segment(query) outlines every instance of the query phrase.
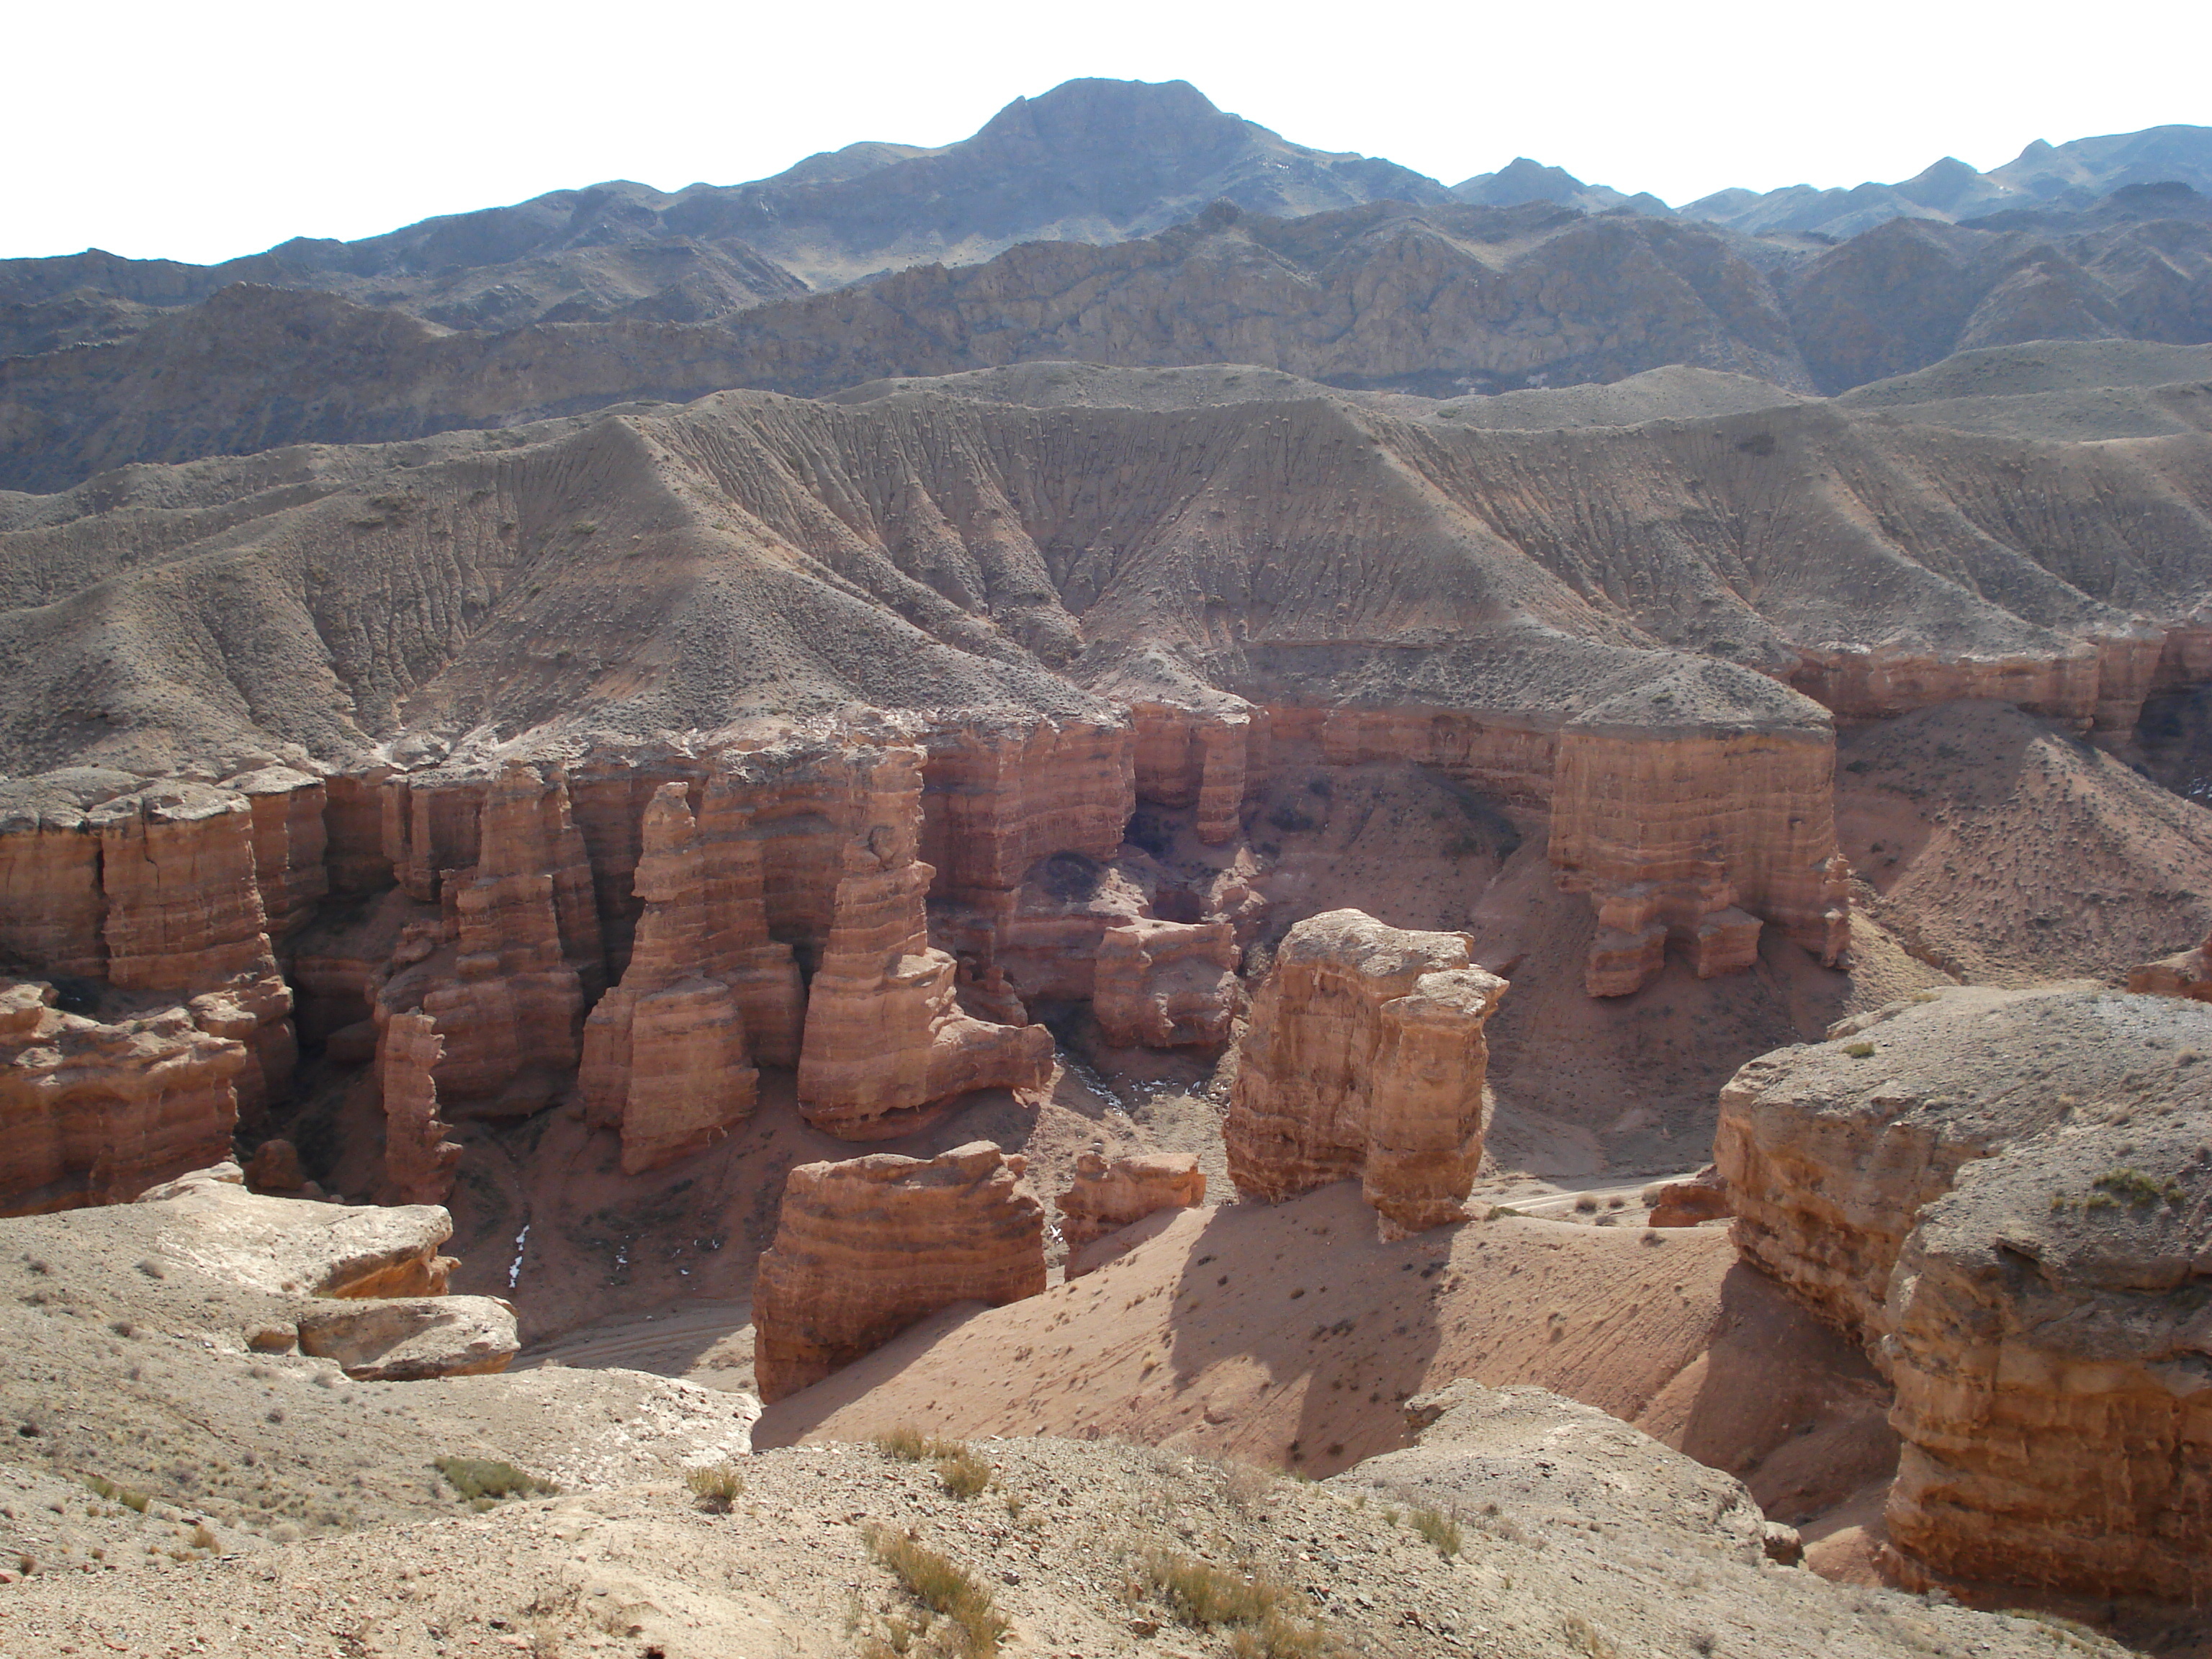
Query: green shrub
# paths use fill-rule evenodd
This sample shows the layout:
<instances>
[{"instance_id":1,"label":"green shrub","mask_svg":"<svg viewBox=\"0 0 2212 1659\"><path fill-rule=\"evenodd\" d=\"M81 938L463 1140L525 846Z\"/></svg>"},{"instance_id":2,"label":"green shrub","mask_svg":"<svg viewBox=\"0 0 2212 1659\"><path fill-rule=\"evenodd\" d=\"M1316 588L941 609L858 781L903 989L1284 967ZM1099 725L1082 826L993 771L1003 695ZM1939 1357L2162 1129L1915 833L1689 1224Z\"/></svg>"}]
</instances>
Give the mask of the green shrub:
<instances>
[{"instance_id":1,"label":"green shrub","mask_svg":"<svg viewBox=\"0 0 2212 1659\"><path fill-rule=\"evenodd\" d=\"M508 1462L449 1455L434 1460L434 1467L463 1500L483 1504L511 1497L558 1493L559 1486L524 1472Z\"/></svg>"},{"instance_id":2,"label":"green shrub","mask_svg":"<svg viewBox=\"0 0 2212 1659\"><path fill-rule=\"evenodd\" d=\"M1869 1042L1860 1041L1847 1044L1843 1052L1853 1058L1870 1058L1875 1052L1874 1044Z\"/></svg>"}]
</instances>

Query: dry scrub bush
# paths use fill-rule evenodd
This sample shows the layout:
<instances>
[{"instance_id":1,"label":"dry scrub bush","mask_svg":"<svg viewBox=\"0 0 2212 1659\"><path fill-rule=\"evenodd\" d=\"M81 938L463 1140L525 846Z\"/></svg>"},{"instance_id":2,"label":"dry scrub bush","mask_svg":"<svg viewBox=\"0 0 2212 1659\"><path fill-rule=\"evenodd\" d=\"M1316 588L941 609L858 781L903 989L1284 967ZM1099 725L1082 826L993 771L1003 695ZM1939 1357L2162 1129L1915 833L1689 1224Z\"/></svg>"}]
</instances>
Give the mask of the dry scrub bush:
<instances>
[{"instance_id":1,"label":"dry scrub bush","mask_svg":"<svg viewBox=\"0 0 2212 1659\"><path fill-rule=\"evenodd\" d=\"M894 1574L902 1587L944 1624L933 1626L926 1621L918 1627L896 1619L870 1647L901 1655L912 1650L916 1638L927 1637L930 1646L956 1659L993 1659L1012 1627L994 1607L991 1591L955 1562L921 1544L912 1534L873 1526L865 1534L871 1553Z\"/></svg>"},{"instance_id":2,"label":"dry scrub bush","mask_svg":"<svg viewBox=\"0 0 2212 1659\"><path fill-rule=\"evenodd\" d=\"M743 1495L746 1489L745 1477L734 1462L726 1462L688 1468L685 1474L686 1486L701 1507L714 1512L728 1512L737 1498Z\"/></svg>"},{"instance_id":3,"label":"dry scrub bush","mask_svg":"<svg viewBox=\"0 0 2212 1659\"><path fill-rule=\"evenodd\" d=\"M1586 1617L1578 1613L1569 1613L1563 1618L1563 1628L1571 1650L1588 1659L1618 1659L1619 1650L1613 1642L1595 1628Z\"/></svg>"},{"instance_id":4,"label":"dry scrub bush","mask_svg":"<svg viewBox=\"0 0 2212 1659\"><path fill-rule=\"evenodd\" d=\"M1408 1522L1412 1528L1447 1559L1459 1555L1464 1542L1463 1533L1455 1519L1436 1508L1424 1508L1413 1510Z\"/></svg>"},{"instance_id":5,"label":"dry scrub bush","mask_svg":"<svg viewBox=\"0 0 2212 1659\"><path fill-rule=\"evenodd\" d=\"M992 1485L993 1468L964 1442L926 1436L912 1425L898 1425L873 1437L875 1445L885 1456L900 1461L918 1462L927 1459L936 1462L943 1487L950 1494L964 1501L981 1493Z\"/></svg>"},{"instance_id":6,"label":"dry scrub bush","mask_svg":"<svg viewBox=\"0 0 2212 1659\"><path fill-rule=\"evenodd\" d=\"M1218 1568L1205 1561L1165 1551L1153 1551L1145 1559L1144 1572L1153 1590L1182 1624L1194 1629L1225 1631L1233 1659L1323 1659L1340 1651L1325 1628L1312 1614L1311 1604L1300 1591L1266 1574L1242 1575Z\"/></svg>"}]
</instances>

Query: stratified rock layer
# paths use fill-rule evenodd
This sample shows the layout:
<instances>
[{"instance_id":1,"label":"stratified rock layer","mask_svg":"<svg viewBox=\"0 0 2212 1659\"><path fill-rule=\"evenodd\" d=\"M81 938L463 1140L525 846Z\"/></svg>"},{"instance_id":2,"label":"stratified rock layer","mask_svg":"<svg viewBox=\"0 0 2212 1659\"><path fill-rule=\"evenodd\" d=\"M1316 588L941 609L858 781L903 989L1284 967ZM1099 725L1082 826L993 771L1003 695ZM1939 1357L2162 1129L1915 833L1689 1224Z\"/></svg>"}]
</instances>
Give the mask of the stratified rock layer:
<instances>
[{"instance_id":1,"label":"stratified rock layer","mask_svg":"<svg viewBox=\"0 0 2212 1659\"><path fill-rule=\"evenodd\" d=\"M1732 1234L1741 1253L1844 1332L1872 1343L1887 1332L1884 1303L1893 1264L1921 1210L1951 1188L1961 1166L2084 1111L2121 1109L2136 1098L2144 1067L2171 1071L2174 1048L2212 1036L2212 1018L2185 1005L2112 994L1960 988L1924 993L1835 1026L1829 1042L1781 1049L1744 1065L1722 1092L1714 1158L1736 1215Z\"/></svg>"},{"instance_id":2,"label":"stratified rock layer","mask_svg":"<svg viewBox=\"0 0 2212 1659\"><path fill-rule=\"evenodd\" d=\"M843 849L830 933L810 989L797 1084L800 1109L814 1125L849 1139L874 1139L906 1132L901 1114L985 1088L1035 1089L1047 1082L1052 1064L1052 1039L1042 1026L1006 1027L972 1018L957 1006L956 959L928 945L925 899L935 872L915 857L922 756L912 748L893 747L858 755L853 769L857 829Z\"/></svg>"},{"instance_id":3,"label":"stratified rock layer","mask_svg":"<svg viewBox=\"0 0 2212 1659\"><path fill-rule=\"evenodd\" d=\"M997 1305L1042 1292L1046 1286L1042 1204L1021 1180L1026 1162L987 1142L974 1142L926 1161L886 1154L795 1167L787 1179L775 1243L760 1259L753 1310L757 1337L757 1372L763 1400L774 1401L817 1382L939 1309L969 1299Z\"/></svg>"},{"instance_id":4,"label":"stratified rock layer","mask_svg":"<svg viewBox=\"0 0 2212 1659\"><path fill-rule=\"evenodd\" d=\"M1072 1186L1055 1199L1060 1233L1069 1255L1071 1276L1080 1272L1073 1264L1076 1255L1094 1242L1164 1209L1196 1206L1204 1202L1206 1182L1194 1153L1139 1153L1108 1160L1101 1154L1089 1151L1079 1157Z\"/></svg>"},{"instance_id":5,"label":"stratified rock layer","mask_svg":"<svg viewBox=\"0 0 2212 1659\"><path fill-rule=\"evenodd\" d=\"M1961 1170L1954 1190L1929 1205L1901 1253L1889 1292L1887 1355L1898 1395L1892 1419L1905 1443L1886 1515L1893 1542L1927 1569L1967 1579L2034 1585L2100 1598L2134 1595L2199 1604L2212 1589L2212 1165L2203 1148L2212 1080L2183 1079L2180 1113L2150 1124L2068 1125Z\"/></svg>"},{"instance_id":6,"label":"stratified rock layer","mask_svg":"<svg viewBox=\"0 0 2212 1659\"><path fill-rule=\"evenodd\" d=\"M620 1131L624 1171L633 1174L663 1164L718 1140L751 1113L757 1099L757 1072L750 1061L747 1030L738 994L715 970L723 955L711 913L714 904L740 902L726 883L711 885L684 784L661 785L646 811L635 889L646 903L623 981L598 1003L586 1024L579 1084L592 1121ZM781 957L776 991L794 1007L799 996L798 972L787 948L771 947ZM757 859L749 908L760 913Z\"/></svg>"},{"instance_id":7,"label":"stratified rock layer","mask_svg":"<svg viewBox=\"0 0 2212 1659\"><path fill-rule=\"evenodd\" d=\"M1225 1129L1231 1177L1240 1191L1272 1201L1357 1175L1387 1237L1417 1231L1465 1217L1462 1206L1480 1166L1487 1119L1484 1024L1508 988L1504 981L1470 964L1466 935L1393 929L1356 910L1337 910L1300 921L1285 938L1250 1014Z\"/></svg>"},{"instance_id":8,"label":"stratified rock layer","mask_svg":"<svg viewBox=\"0 0 2212 1659\"><path fill-rule=\"evenodd\" d=\"M251 1060L243 1043L203 1031L184 1008L173 1007L109 1024L55 1009L53 987L40 982L0 983L0 1213L16 1214L129 1201L149 1187L229 1157L238 1113L234 1082Z\"/></svg>"}]
</instances>

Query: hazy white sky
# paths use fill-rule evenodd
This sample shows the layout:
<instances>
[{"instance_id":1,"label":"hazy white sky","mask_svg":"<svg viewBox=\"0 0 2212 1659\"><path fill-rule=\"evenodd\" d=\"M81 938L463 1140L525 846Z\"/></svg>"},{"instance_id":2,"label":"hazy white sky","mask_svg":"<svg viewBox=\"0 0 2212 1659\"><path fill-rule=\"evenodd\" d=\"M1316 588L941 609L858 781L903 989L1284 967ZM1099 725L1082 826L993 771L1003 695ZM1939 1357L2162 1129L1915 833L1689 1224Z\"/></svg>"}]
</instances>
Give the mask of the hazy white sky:
<instances>
[{"instance_id":1,"label":"hazy white sky","mask_svg":"<svg viewBox=\"0 0 2212 1659\"><path fill-rule=\"evenodd\" d=\"M18 0L0 30L9 60L0 150L8 158L0 256L54 254L94 246L127 255L211 261L258 250L293 234L360 237L422 218L621 176L664 187L766 176L811 152L868 137L937 145L968 135L1007 100L1082 75L1192 82L1218 104L1309 145L1378 154L1451 182L1526 154L1598 181L1681 202L1725 185L1833 185L1906 177L1947 152L1987 168L2027 143L2177 122L2212 124L2212 6L2203 0L2112 0L2089 18L2078 7L1907 0L1811 6L1786 0L1711 0L1711 3L1217 4L1206 0L1113 0L1083 6L979 0L841 0L836 5L388 0L378 5L115 0L97 7Z\"/></svg>"}]
</instances>

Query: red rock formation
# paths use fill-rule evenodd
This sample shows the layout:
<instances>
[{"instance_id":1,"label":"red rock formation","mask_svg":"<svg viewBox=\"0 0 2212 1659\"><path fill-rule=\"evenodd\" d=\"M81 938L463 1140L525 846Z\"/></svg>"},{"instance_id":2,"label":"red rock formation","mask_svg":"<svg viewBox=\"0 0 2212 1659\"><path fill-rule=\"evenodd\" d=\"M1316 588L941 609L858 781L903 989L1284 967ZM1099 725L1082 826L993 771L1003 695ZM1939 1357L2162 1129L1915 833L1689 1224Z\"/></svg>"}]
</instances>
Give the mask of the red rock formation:
<instances>
[{"instance_id":1,"label":"red rock formation","mask_svg":"<svg viewBox=\"0 0 2212 1659\"><path fill-rule=\"evenodd\" d=\"M1309 918L1290 929L1251 1010L1224 1130L1231 1177L1241 1192L1273 1201L1358 1175L1386 1237L1399 1237L1458 1218L1479 1167L1488 1115L1483 1026L1508 988L1505 981L1469 964L1470 941L1462 934L1392 929L1355 909Z\"/></svg>"},{"instance_id":2,"label":"red rock formation","mask_svg":"<svg viewBox=\"0 0 2212 1659\"><path fill-rule=\"evenodd\" d=\"M1823 731L1752 731L1715 734L1601 726L1561 732L1552 799L1550 857L1562 889L1590 893L1601 927L1590 955L1585 982L1591 995L1622 995L1638 989L1659 966L1669 939L1686 946L1700 978L1743 967L1755 960L1761 917L1831 966L1849 945L1848 869L1836 852L1832 802L1833 737Z\"/></svg>"},{"instance_id":3,"label":"red rock formation","mask_svg":"<svg viewBox=\"0 0 2212 1659\"><path fill-rule=\"evenodd\" d=\"M381 800L381 843L394 878L417 902L437 901L445 872L465 870L478 863L482 815L487 792L483 780L432 774L426 776L394 775L386 779Z\"/></svg>"},{"instance_id":4,"label":"red rock formation","mask_svg":"<svg viewBox=\"0 0 2212 1659\"><path fill-rule=\"evenodd\" d=\"M1220 710L1196 711L1169 704L1141 702L1133 703L1135 790L1139 799L1170 808L1195 808L1195 830L1200 841L1216 846L1233 839L1241 828L1241 811L1247 791L1252 748L1265 742L1266 712L1228 700Z\"/></svg>"},{"instance_id":5,"label":"red rock formation","mask_svg":"<svg viewBox=\"0 0 2212 1659\"><path fill-rule=\"evenodd\" d=\"M1092 1006L1103 1041L1111 1047L1215 1046L1227 1042L1238 1000L1237 967L1241 955L1230 922L1185 924L1141 918L1104 931L1097 947Z\"/></svg>"},{"instance_id":6,"label":"red rock formation","mask_svg":"<svg viewBox=\"0 0 2212 1659\"><path fill-rule=\"evenodd\" d=\"M1662 1184L1650 1197L1653 1200L1646 1225L1661 1228L1689 1227L1733 1216L1734 1211L1726 1187L1716 1166L1709 1166L1689 1180Z\"/></svg>"},{"instance_id":7,"label":"red rock formation","mask_svg":"<svg viewBox=\"0 0 2212 1659\"><path fill-rule=\"evenodd\" d=\"M798 1391L866 1354L932 1312L964 1300L1000 1304L1041 1293L1046 1287L1042 1204L1021 1180L1026 1160L979 1140L926 1161L886 1154L797 1166L787 1179L775 1243L760 1259L753 1307L757 1334L757 1373L763 1399L771 1401Z\"/></svg>"},{"instance_id":8,"label":"red rock formation","mask_svg":"<svg viewBox=\"0 0 2212 1659\"><path fill-rule=\"evenodd\" d=\"M963 1013L957 1004L955 959L927 943L925 898L934 872L915 858L922 755L910 747L857 751L850 761L860 829L847 845L834 907L835 921L810 990L797 1086L800 1109L814 1125L848 1139L875 1139L907 1132L912 1120L898 1115L982 1088L1041 1088L1050 1076L1053 1042L1042 1027L1011 1028L989 1024Z\"/></svg>"},{"instance_id":9,"label":"red rock formation","mask_svg":"<svg viewBox=\"0 0 2212 1659\"><path fill-rule=\"evenodd\" d=\"M203 1030L245 1042L252 1061L235 1080L240 1112L251 1120L288 1086L296 1055L290 990L278 971L266 929L253 845L253 814L246 796L196 783L168 782L103 804L90 815L100 837L108 978L117 988L185 996Z\"/></svg>"},{"instance_id":10,"label":"red rock formation","mask_svg":"<svg viewBox=\"0 0 2212 1659\"><path fill-rule=\"evenodd\" d=\"M488 1115L518 1115L536 1110L567 1084L580 1056L581 1026L588 994L604 984L604 968L591 876L580 837L569 818L564 781L559 770L518 762L505 766L485 797L477 867L447 883L459 948L392 977L379 996L386 1014L418 1007L433 1018L446 1045L436 1075L441 1100Z\"/></svg>"},{"instance_id":11,"label":"red rock formation","mask_svg":"<svg viewBox=\"0 0 2212 1659\"><path fill-rule=\"evenodd\" d=\"M2212 1003L2212 939L2209 939L2190 951L2132 968L2127 978L2127 988L2130 993L2179 997Z\"/></svg>"},{"instance_id":12,"label":"red rock formation","mask_svg":"<svg viewBox=\"0 0 2212 1659\"><path fill-rule=\"evenodd\" d=\"M587 1020L579 1084L592 1121L620 1130L624 1170L634 1174L675 1160L725 1137L729 1127L751 1115L758 1074L749 1060L746 1024L738 997L726 981L715 975L714 892L684 783L662 784L646 811L635 883L646 905L624 981L600 1000ZM794 1000L798 988L796 967L783 952L784 988ZM760 908L756 882L752 908Z\"/></svg>"},{"instance_id":13,"label":"red rock formation","mask_svg":"<svg viewBox=\"0 0 2212 1659\"><path fill-rule=\"evenodd\" d=\"M985 895L1012 893L1037 861L1054 853L1073 851L1101 860L1113 856L1134 805L1131 732L1124 727L1039 721L1031 726L934 727L927 734L920 857L936 870L932 893L988 904Z\"/></svg>"},{"instance_id":14,"label":"red rock formation","mask_svg":"<svg viewBox=\"0 0 2212 1659\"><path fill-rule=\"evenodd\" d=\"M108 1024L58 1011L52 986L36 982L0 984L0 1213L19 1214L128 1201L149 1187L228 1158L239 1114L234 1082L250 1063L243 1043L204 1031L183 1007L171 1007Z\"/></svg>"},{"instance_id":15,"label":"red rock formation","mask_svg":"<svg viewBox=\"0 0 2212 1659\"><path fill-rule=\"evenodd\" d=\"M449 1197L462 1147L446 1139L452 1127L440 1118L434 1074L445 1049L433 1018L419 1012L389 1016L380 1035L377 1059L378 1082L386 1124L384 1164L390 1201L401 1204L441 1204Z\"/></svg>"},{"instance_id":16,"label":"red rock formation","mask_svg":"<svg viewBox=\"0 0 2212 1659\"><path fill-rule=\"evenodd\" d=\"M56 976L104 978L107 970L100 844L88 811L138 788L140 781L128 774L77 767L0 786L0 957L37 973Z\"/></svg>"},{"instance_id":17,"label":"red rock formation","mask_svg":"<svg viewBox=\"0 0 2212 1659\"><path fill-rule=\"evenodd\" d=\"M2166 647L2165 630L2140 625L2132 630L2057 643L2052 655L1938 657L1928 653L1902 653L1885 648L1799 647L1800 665L1790 675L1790 684L1841 717L1857 720L1888 718L1942 702L1972 698L2007 702L2078 732L2118 740L2132 734Z\"/></svg>"},{"instance_id":18,"label":"red rock formation","mask_svg":"<svg viewBox=\"0 0 2212 1659\"><path fill-rule=\"evenodd\" d=\"M706 974L728 986L744 1022L750 1053L757 1064L795 1067L800 1056L805 1015L805 993L791 945L770 937L767 904L765 846L755 820L755 781L746 772L718 766L709 775L702 791L697 827L707 908L699 965Z\"/></svg>"},{"instance_id":19,"label":"red rock formation","mask_svg":"<svg viewBox=\"0 0 2212 1659\"><path fill-rule=\"evenodd\" d=\"M270 767L229 779L222 787L246 796L249 805L256 875L268 933L273 942L284 940L307 925L331 886L327 866L326 791L323 780L285 767Z\"/></svg>"},{"instance_id":20,"label":"red rock formation","mask_svg":"<svg viewBox=\"0 0 2212 1659\"><path fill-rule=\"evenodd\" d=\"M2206 1389L2205 1267L2212 1241L2212 1169L2201 1144L2208 1085L2185 1073L2161 1086L2179 1086L2182 1115L2148 1123L2075 1125L2020 1142L1960 1171L1955 1188L1923 1212L1898 1261L1887 1301L1890 1335L1883 1346L1898 1393L1891 1419L1905 1443L1885 1513L1892 1543L1918 1565L1955 1578L2038 1587L2100 1599L2138 1595L2199 1605L2212 1590L2212 1558L2203 1547L2212 1504L2212 1397Z\"/></svg>"},{"instance_id":21,"label":"red rock formation","mask_svg":"<svg viewBox=\"0 0 2212 1659\"><path fill-rule=\"evenodd\" d=\"M1079 1157L1072 1186L1054 1200L1060 1216L1060 1231L1069 1254L1071 1276L1079 1275L1073 1259L1085 1247L1162 1209L1195 1206L1204 1202L1206 1183L1194 1153L1151 1153L1115 1158L1110 1164L1102 1154L1089 1151Z\"/></svg>"}]
</instances>

